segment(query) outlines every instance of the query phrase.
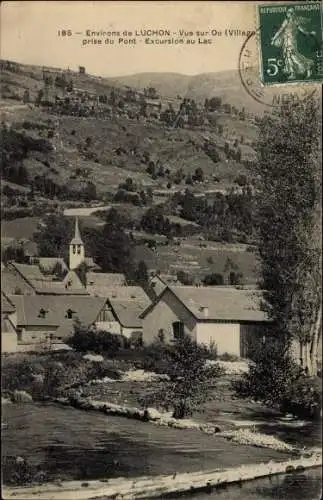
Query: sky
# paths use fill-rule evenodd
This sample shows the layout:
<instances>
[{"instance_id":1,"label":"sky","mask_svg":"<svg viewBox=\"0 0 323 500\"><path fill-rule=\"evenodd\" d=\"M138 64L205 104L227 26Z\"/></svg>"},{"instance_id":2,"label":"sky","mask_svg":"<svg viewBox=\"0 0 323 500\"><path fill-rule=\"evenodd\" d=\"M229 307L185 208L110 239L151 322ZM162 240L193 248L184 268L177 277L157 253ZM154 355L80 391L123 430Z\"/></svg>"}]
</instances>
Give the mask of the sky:
<instances>
[{"instance_id":1,"label":"sky","mask_svg":"<svg viewBox=\"0 0 323 500\"><path fill-rule=\"evenodd\" d=\"M224 36L224 29L247 30L255 30L255 4L242 2L186 2L176 1L170 2L110 1L102 2L80 1L19 1L1 2L1 58L23 63L75 69L80 65L85 66L88 73L106 76L118 76L144 72L175 72L189 75L237 69L240 49L245 38L241 36ZM195 45L147 45L137 37L137 45L119 44L116 36L114 45L83 45L86 29L93 31L132 31L144 29L159 29L203 31L217 30L222 32L222 36L202 37L213 40L211 44L197 44L198 38L194 32ZM58 30L72 30L72 36L66 37L58 36ZM83 33L78 36L75 32Z\"/></svg>"}]
</instances>

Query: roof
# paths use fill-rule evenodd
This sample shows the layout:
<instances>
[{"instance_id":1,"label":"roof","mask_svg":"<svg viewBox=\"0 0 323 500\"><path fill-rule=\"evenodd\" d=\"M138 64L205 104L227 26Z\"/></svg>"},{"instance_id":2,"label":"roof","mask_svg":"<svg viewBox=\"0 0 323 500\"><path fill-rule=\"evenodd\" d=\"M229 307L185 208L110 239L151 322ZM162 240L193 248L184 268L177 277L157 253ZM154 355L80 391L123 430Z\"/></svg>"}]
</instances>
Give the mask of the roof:
<instances>
[{"instance_id":1,"label":"roof","mask_svg":"<svg viewBox=\"0 0 323 500\"><path fill-rule=\"evenodd\" d=\"M103 294L99 296L105 297L109 299L115 299L128 301L132 302L135 301L140 302L144 302L148 306L151 302L149 298L145 292L142 287L136 286L115 286L111 287L103 287Z\"/></svg>"},{"instance_id":2,"label":"roof","mask_svg":"<svg viewBox=\"0 0 323 500\"><path fill-rule=\"evenodd\" d=\"M4 292L8 294L13 294L17 293L18 289L25 293L35 293L33 288L29 281L26 281L20 274L12 272L9 268L2 268L1 271L1 287Z\"/></svg>"},{"instance_id":3,"label":"roof","mask_svg":"<svg viewBox=\"0 0 323 500\"><path fill-rule=\"evenodd\" d=\"M27 281L30 282L30 280L44 280L45 278L44 276L37 265L22 264L15 262L11 262L10 264L14 269L18 271L21 276Z\"/></svg>"},{"instance_id":4,"label":"roof","mask_svg":"<svg viewBox=\"0 0 323 500\"><path fill-rule=\"evenodd\" d=\"M54 281L52 282L39 282L37 286L35 286L35 293L38 295L66 295L85 296L89 296L89 294L85 288L72 288L67 287L63 282Z\"/></svg>"},{"instance_id":5,"label":"roof","mask_svg":"<svg viewBox=\"0 0 323 500\"><path fill-rule=\"evenodd\" d=\"M11 321L8 317L3 317L2 315L1 320L1 333L15 333L16 331L15 327Z\"/></svg>"},{"instance_id":6,"label":"roof","mask_svg":"<svg viewBox=\"0 0 323 500\"><path fill-rule=\"evenodd\" d=\"M88 272L86 277L87 279L87 289L91 295L96 295L100 296L100 292L106 288L117 286L121 286L125 285L126 281L124 274L118 273L100 273Z\"/></svg>"},{"instance_id":7,"label":"roof","mask_svg":"<svg viewBox=\"0 0 323 500\"><path fill-rule=\"evenodd\" d=\"M95 269L99 270L101 269L99 265L95 263L92 257L85 257L84 262L86 263L87 267L91 269Z\"/></svg>"},{"instance_id":8,"label":"roof","mask_svg":"<svg viewBox=\"0 0 323 500\"><path fill-rule=\"evenodd\" d=\"M83 325L88 326L94 323L99 313L106 303L105 299L88 296L63 296L31 295L27 296L17 295L12 295L8 298L16 306L17 312L17 319L18 325L25 326L60 326L66 323L66 312L70 309L75 312L74 318L69 320L73 325L73 319L78 318ZM47 312L45 318L39 318L39 313L42 308Z\"/></svg>"},{"instance_id":9,"label":"roof","mask_svg":"<svg viewBox=\"0 0 323 500\"><path fill-rule=\"evenodd\" d=\"M155 305L168 290L176 296L198 321L216 321L221 320L241 322L260 322L269 321L266 313L260 310L260 301L262 297L262 292L258 290L242 289L238 289L234 287L223 287L219 286L209 287L183 286L167 287L156 300ZM147 308L141 316L144 317L153 306ZM208 316L205 315L205 307L208 311Z\"/></svg>"},{"instance_id":10,"label":"roof","mask_svg":"<svg viewBox=\"0 0 323 500\"><path fill-rule=\"evenodd\" d=\"M63 271L68 271L68 267L65 262L63 258L51 257L39 257L39 267L45 272L52 272L56 269L54 268L58 265L61 265Z\"/></svg>"},{"instance_id":11,"label":"roof","mask_svg":"<svg viewBox=\"0 0 323 500\"><path fill-rule=\"evenodd\" d=\"M79 290L83 290L84 292L84 287L79 277L75 271L74 270L70 270L66 275L63 280L63 284L65 289L70 290L75 290L73 291Z\"/></svg>"},{"instance_id":12,"label":"roof","mask_svg":"<svg viewBox=\"0 0 323 500\"><path fill-rule=\"evenodd\" d=\"M166 289L168 285L172 284L173 285L178 283L177 277L173 275L167 274L159 274L151 277L149 281L150 285L152 288L156 296L160 296L162 292Z\"/></svg>"},{"instance_id":13,"label":"roof","mask_svg":"<svg viewBox=\"0 0 323 500\"><path fill-rule=\"evenodd\" d=\"M140 317L141 313L146 309L146 302L142 301L135 300L131 301L131 300L110 299L109 302L118 320L123 327L134 328L138 328L142 326L142 321Z\"/></svg>"},{"instance_id":14,"label":"roof","mask_svg":"<svg viewBox=\"0 0 323 500\"><path fill-rule=\"evenodd\" d=\"M75 228L74 235L73 239L72 239L70 244L74 244L83 245L83 241L82 241L79 229L78 221L78 217L76 217L75 220Z\"/></svg>"},{"instance_id":15,"label":"roof","mask_svg":"<svg viewBox=\"0 0 323 500\"><path fill-rule=\"evenodd\" d=\"M5 294L2 290L1 295L1 313L12 313L16 310L14 305Z\"/></svg>"}]
</instances>

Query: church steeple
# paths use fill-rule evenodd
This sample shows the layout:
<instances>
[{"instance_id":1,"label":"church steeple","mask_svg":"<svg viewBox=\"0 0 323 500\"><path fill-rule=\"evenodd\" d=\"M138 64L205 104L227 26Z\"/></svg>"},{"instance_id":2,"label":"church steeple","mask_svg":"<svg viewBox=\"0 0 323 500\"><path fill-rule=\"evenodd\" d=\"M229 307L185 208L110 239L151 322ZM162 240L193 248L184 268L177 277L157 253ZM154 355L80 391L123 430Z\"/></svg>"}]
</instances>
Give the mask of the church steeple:
<instances>
[{"instance_id":1,"label":"church steeple","mask_svg":"<svg viewBox=\"0 0 323 500\"><path fill-rule=\"evenodd\" d=\"M71 244L79 244L83 245L83 241L82 241L79 229L78 218L77 216L75 219L75 226L74 237L71 242Z\"/></svg>"},{"instance_id":2,"label":"church steeple","mask_svg":"<svg viewBox=\"0 0 323 500\"><path fill-rule=\"evenodd\" d=\"M78 221L78 217L76 217L75 222L75 227L74 236L70 243L69 248L69 266L70 270L77 268L85 259L85 251L83 242L80 233Z\"/></svg>"}]
</instances>

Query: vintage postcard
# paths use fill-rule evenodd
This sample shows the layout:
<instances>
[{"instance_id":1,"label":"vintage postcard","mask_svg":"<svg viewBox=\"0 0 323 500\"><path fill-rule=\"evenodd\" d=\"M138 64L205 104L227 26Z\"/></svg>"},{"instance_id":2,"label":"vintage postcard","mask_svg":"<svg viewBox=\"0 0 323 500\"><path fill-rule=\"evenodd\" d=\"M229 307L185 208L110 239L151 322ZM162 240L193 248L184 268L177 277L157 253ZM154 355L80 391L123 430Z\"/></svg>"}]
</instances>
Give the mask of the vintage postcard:
<instances>
[{"instance_id":1,"label":"vintage postcard","mask_svg":"<svg viewBox=\"0 0 323 500\"><path fill-rule=\"evenodd\" d=\"M322 323L321 140L323 63L322 4L317 1L276 2L204 1L48 1L5 1L1 3L1 98L1 266L2 490L4 499L30 500L181 498L322 500Z\"/></svg>"}]
</instances>

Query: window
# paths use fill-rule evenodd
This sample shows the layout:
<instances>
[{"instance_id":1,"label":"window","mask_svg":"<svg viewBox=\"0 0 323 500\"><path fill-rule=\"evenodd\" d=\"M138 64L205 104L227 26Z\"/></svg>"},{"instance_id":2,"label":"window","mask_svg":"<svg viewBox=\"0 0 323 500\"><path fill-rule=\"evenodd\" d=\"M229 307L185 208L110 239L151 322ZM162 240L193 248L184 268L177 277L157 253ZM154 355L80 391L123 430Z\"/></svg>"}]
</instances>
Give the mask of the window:
<instances>
[{"instance_id":1,"label":"window","mask_svg":"<svg viewBox=\"0 0 323 500\"><path fill-rule=\"evenodd\" d=\"M39 318L45 318L46 316L47 311L45 309L41 308L38 315Z\"/></svg>"},{"instance_id":2,"label":"window","mask_svg":"<svg viewBox=\"0 0 323 500\"><path fill-rule=\"evenodd\" d=\"M81 253L81 245L78 245L77 248L77 252L79 256Z\"/></svg>"},{"instance_id":3,"label":"window","mask_svg":"<svg viewBox=\"0 0 323 500\"><path fill-rule=\"evenodd\" d=\"M76 254L76 245L73 245L73 249L72 247L73 251L73 254Z\"/></svg>"},{"instance_id":4,"label":"window","mask_svg":"<svg viewBox=\"0 0 323 500\"><path fill-rule=\"evenodd\" d=\"M70 309L69 308L66 312L65 318L66 317L68 319L73 319L73 317L74 311Z\"/></svg>"},{"instance_id":5,"label":"window","mask_svg":"<svg viewBox=\"0 0 323 500\"><path fill-rule=\"evenodd\" d=\"M22 330L21 328L17 328L17 339L18 341L22 341Z\"/></svg>"},{"instance_id":6,"label":"window","mask_svg":"<svg viewBox=\"0 0 323 500\"><path fill-rule=\"evenodd\" d=\"M184 337L184 323L179 321L175 322L174 322L172 326L173 326L173 335L175 339L179 339Z\"/></svg>"},{"instance_id":7,"label":"window","mask_svg":"<svg viewBox=\"0 0 323 500\"><path fill-rule=\"evenodd\" d=\"M160 328L162 329L159 329L157 336L159 341L162 343L166 342L165 341L165 334L164 329Z\"/></svg>"}]
</instances>

